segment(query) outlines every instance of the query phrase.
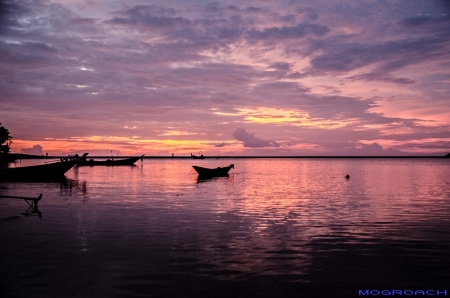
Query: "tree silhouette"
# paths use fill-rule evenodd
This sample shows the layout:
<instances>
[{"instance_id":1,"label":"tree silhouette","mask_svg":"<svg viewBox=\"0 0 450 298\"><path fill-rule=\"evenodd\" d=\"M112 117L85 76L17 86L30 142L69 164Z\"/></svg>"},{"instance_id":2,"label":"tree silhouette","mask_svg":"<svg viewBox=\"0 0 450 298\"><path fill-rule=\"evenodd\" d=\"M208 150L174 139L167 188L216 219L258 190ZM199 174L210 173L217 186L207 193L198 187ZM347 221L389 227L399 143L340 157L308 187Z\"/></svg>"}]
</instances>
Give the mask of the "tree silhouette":
<instances>
[{"instance_id":1,"label":"tree silhouette","mask_svg":"<svg viewBox=\"0 0 450 298\"><path fill-rule=\"evenodd\" d=\"M0 153L8 153L10 150L10 145L12 142L12 138L9 133L9 130L3 127L0 122Z\"/></svg>"}]
</instances>

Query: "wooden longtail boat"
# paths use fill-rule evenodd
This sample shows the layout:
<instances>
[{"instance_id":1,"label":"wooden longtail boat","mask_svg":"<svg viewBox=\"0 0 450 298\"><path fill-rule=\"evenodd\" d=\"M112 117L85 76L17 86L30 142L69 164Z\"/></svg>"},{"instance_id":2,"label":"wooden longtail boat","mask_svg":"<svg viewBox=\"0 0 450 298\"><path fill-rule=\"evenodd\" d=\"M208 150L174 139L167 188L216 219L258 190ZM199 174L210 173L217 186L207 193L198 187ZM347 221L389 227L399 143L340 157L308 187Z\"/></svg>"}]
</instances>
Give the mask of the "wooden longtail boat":
<instances>
[{"instance_id":1,"label":"wooden longtail boat","mask_svg":"<svg viewBox=\"0 0 450 298\"><path fill-rule=\"evenodd\" d=\"M39 165L22 167L2 168L0 170L0 180L38 180L52 178L60 178L75 165L75 161L66 161L62 162L58 162Z\"/></svg>"},{"instance_id":2,"label":"wooden longtail boat","mask_svg":"<svg viewBox=\"0 0 450 298\"><path fill-rule=\"evenodd\" d=\"M200 177L215 177L226 176L232 167L233 168L234 168L234 164L231 164L231 165L227 167L207 168L197 166L193 166L193 168L196 170Z\"/></svg>"},{"instance_id":3,"label":"wooden longtail boat","mask_svg":"<svg viewBox=\"0 0 450 298\"><path fill-rule=\"evenodd\" d=\"M142 156L123 159L111 159L103 160L98 160L88 159L90 160L82 159L78 161L77 160L77 165L80 166L91 166L104 165L108 166L129 165L134 165L134 163L140 159L142 160L142 159L144 155L142 155Z\"/></svg>"}]
</instances>

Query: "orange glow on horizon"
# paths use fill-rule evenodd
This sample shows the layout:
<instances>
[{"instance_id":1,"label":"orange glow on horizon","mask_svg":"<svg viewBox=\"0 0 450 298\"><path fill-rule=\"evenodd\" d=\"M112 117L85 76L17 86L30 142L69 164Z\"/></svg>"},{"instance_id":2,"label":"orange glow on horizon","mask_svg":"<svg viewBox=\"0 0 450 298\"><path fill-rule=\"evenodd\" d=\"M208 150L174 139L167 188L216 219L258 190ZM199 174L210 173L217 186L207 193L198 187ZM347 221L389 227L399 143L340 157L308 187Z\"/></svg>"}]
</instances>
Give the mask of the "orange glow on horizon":
<instances>
[{"instance_id":1,"label":"orange glow on horizon","mask_svg":"<svg viewBox=\"0 0 450 298\"><path fill-rule=\"evenodd\" d=\"M211 151L211 150L218 151L221 149L214 146L219 141L199 140L169 140L141 139L137 136L129 137L107 136L92 136L88 137L73 137L61 139L47 138L40 140L21 140L15 139L12 145L12 152L21 153L23 148L31 148L36 145L42 146L43 150L43 154L49 153L49 155L64 155L75 152L87 152L92 151L109 153L111 150L118 151L122 154L127 155L141 154L156 155L167 155L175 152L178 154L186 154ZM226 151L234 151L238 148L235 140L228 140L222 142L228 143Z\"/></svg>"}]
</instances>

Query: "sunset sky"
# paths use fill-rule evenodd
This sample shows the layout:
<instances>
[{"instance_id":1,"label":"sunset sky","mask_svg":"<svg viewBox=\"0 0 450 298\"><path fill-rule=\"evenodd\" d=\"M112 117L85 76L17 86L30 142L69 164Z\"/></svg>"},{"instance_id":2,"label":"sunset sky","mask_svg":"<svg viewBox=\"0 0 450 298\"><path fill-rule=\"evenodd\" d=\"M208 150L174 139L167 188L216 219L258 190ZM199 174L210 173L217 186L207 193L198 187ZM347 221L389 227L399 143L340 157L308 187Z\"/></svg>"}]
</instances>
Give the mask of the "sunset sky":
<instances>
[{"instance_id":1,"label":"sunset sky","mask_svg":"<svg viewBox=\"0 0 450 298\"><path fill-rule=\"evenodd\" d=\"M337 1L333 0L233 1L182 0L147 1L103 0L37 1L0 1L0 122L13 136L12 150L16 152L53 155L88 152L92 155L115 153L125 155L137 154L160 155L199 153L214 155L392 155L413 154L444 155L450 152L450 2L445 0L423 0Z\"/></svg>"}]
</instances>

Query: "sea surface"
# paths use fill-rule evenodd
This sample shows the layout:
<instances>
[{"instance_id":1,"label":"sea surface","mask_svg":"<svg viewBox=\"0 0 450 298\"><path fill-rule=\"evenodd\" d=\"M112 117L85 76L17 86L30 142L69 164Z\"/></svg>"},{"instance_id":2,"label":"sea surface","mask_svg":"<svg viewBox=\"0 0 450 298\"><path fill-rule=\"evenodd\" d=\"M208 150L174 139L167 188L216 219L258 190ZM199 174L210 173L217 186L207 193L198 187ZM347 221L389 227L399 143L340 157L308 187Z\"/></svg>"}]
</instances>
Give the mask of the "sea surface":
<instances>
[{"instance_id":1,"label":"sea surface","mask_svg":"<svg viewBox=\"0 0 450 298\"><path fill-rule=\"evenodd\" d=\"M314 297L359 297L359 290L446 290L450 296L450 159L407 159L371 158L351 159L300 159L145 159L134 166L111 166L80 167L70 170L63 181L39 182L0 182L0 195L36 197L43 194L37 210L32 210L24 200L0 198L0 297ZM198 180L192 165L211 167L226 166L236 164L229 176L207 180ZM43 161L23 161L19 166Z\"/></svg>"}]
</instances>

